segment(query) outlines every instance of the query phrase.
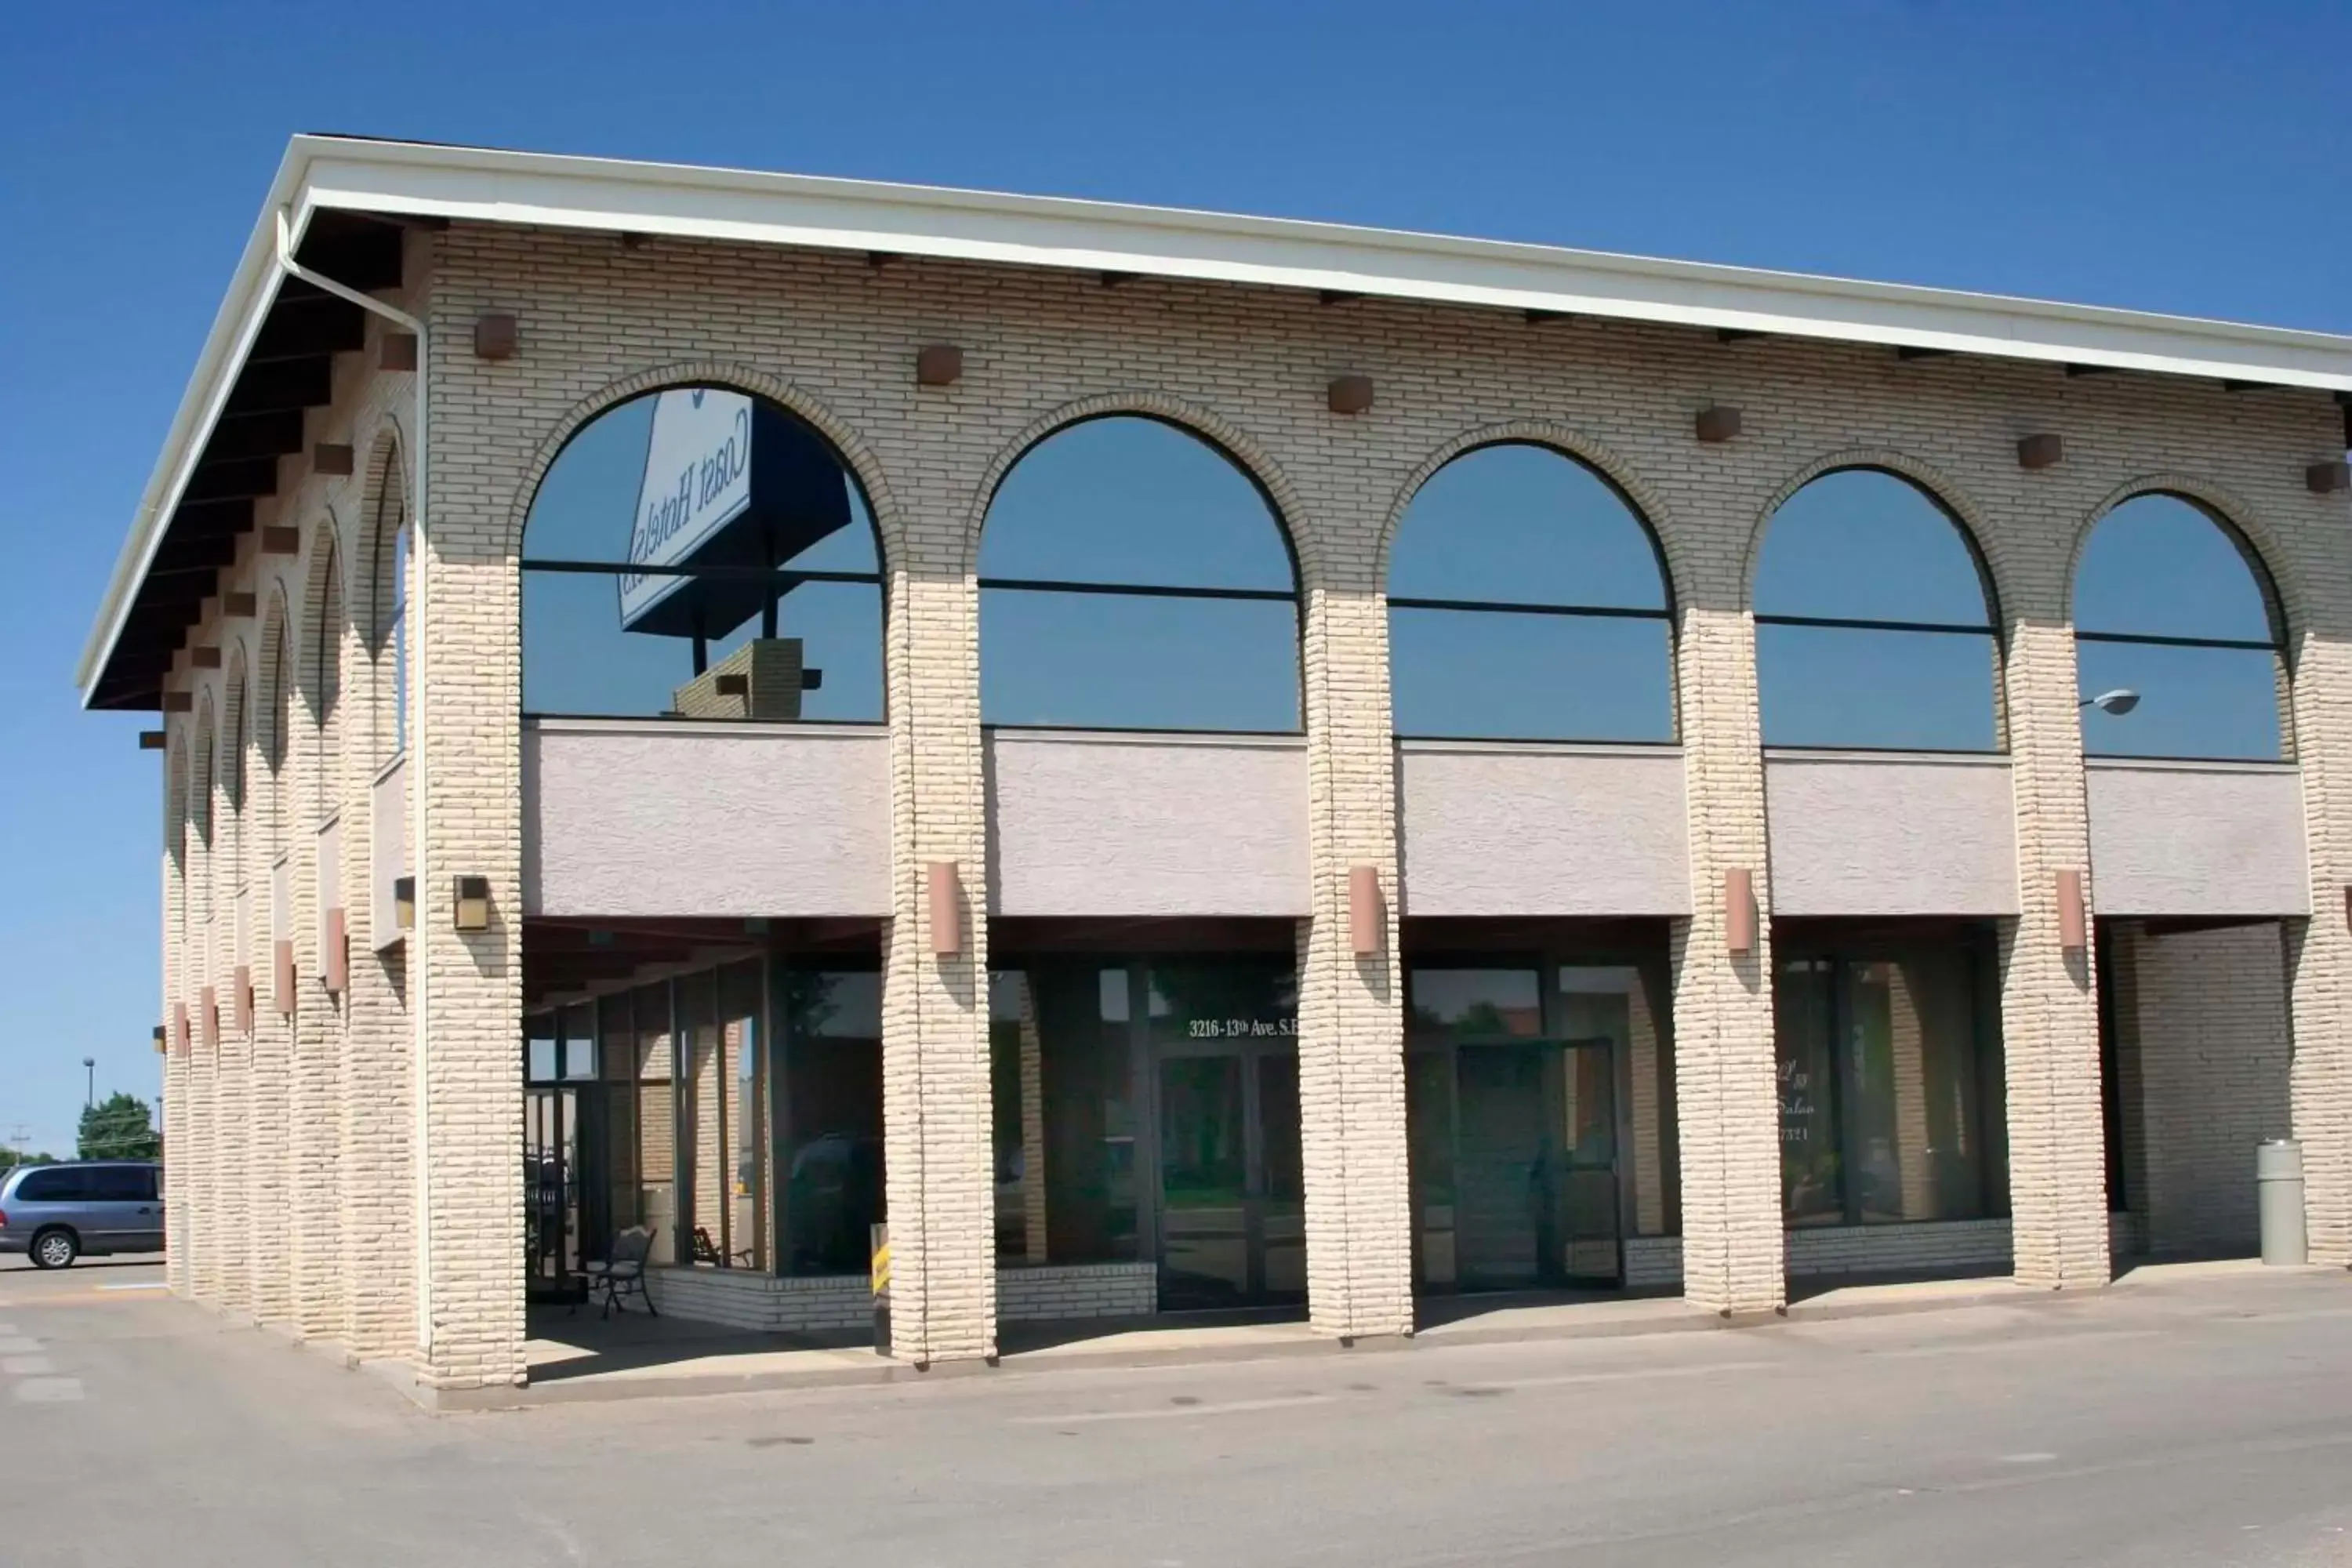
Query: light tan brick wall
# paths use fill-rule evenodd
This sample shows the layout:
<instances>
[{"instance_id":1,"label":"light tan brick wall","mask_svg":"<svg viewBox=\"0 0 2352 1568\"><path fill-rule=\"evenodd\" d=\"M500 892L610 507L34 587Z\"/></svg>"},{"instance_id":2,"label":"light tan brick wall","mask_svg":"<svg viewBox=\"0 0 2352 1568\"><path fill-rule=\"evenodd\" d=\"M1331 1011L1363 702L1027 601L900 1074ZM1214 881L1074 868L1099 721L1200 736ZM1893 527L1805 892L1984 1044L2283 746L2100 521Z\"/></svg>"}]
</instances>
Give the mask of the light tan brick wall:
<instances>
[{"instance_id":1,"label":"light tan brick wall","mask_svg":"<svg viewBox=\"0 0 2352 1568\"><path fill-rule=\"evenodd\" d=\"M178 721L170 723L163 784L165 847L162 861L163 909L162 1021L166 1032L167 1055L164 1065L163 1128L166 1160L166 1283L173 1293L187 1297L192 1291L193 1236L189 1228L192 1207L189 1200L195 1179L187 1050L183 1047L176 1026L177 1008L188 1005L187 968L189 940L186 919L186 799L193 723Z\"/></svg>"},{"instance_id":2,"label":"light tan brick wall","mask_svg":"<svg viewBox=\"0 0 2352 1568\"><path fill-rule=\"evenodd\" d=\"M460 227L413 240L415 297L429 297L436 334L430 608L411 614L432 653L424 704L431 860L406 981L429 994L429 1381L510 1382L521 1370L517 544L535 481L569 432L610 401L677 379L727 380L795 407L846 451L875 504L888 583L894 906L886 985L886 1121L901 1352L919 1359L989 1353L995 1344L976 596L969 576L992 485L1028 442L1077 416L1128 409L1180 420L1226 446L1276 498L1302 563L1313 918L1301 928L1301 1062L1313 1320L1326 1332L1365 1333L1410 1323L1396 944L1368 963L1347 951L1347 869L1371 863L1398 907L1382 580L1387 533L1422 476L1482 438L1544 438L1592 460L1631 492L1664 539L1681 621L1676 692L1687 763L1694 916L1675 931L1676 1089L1690 1296L1718 1309L1771 1308L1782 1299L1769 900L1748 581L1759 524L1805 477L1843 462L1884 463L1927 481L1979 532L2010 628L2003 726L2014 753L2023 916L2003 933L2003 999L2020 1278L2054 1286L2105 1278L2093 976L2056 953L2054 872L2087 865L2066 584L2088 521L2135 487L2191 488L2234 516L2272 559L2300 638L2294 702L2322 909L2336 910L2351 874L2352 565L2340 559L2345 505L2301 490L2302 468L2342 437L2325 399L1964 359L1905 364L1880 350L1587 321L1530 325L1515 315L1144 279L1106 290L1093 276L788 252ZM397 1063L357 939L351 1029L317 989L310 810L292 814L305 986L291 1068L293 1279L305 1327L357 1335L394 1300L345 1296L342 1274L378 1263L345 1243L335 1169L380 1194L406 1158L341 1109L385 1103L362 1075ZM2299 927L2293 951L2295 1124L2310 1149L2315 1251L2352 1249L2352 935L2327 918ZM929 952L925 866L957 862L968 894L964 952ZM1759 952L1735 962L1723 945L1722 872L1748 868L1767 907ZM315 540L332 504L351 542L352 482L300 479L272 509ZM459 938L430 892L460 870L491 878L493 931ZM474 315L496 308L521 317L521 352L495 365L465 352ZM931 340L963 343L967 374L954 388L917 389L912 354ZM1341 370L1374 377L1375 408L1352 420L1329 414L1321 388ZM1724 447L1697 446L1691 418L1710 403L1745 407L1748 434ZM2066 463L2031 476L2016 468L2016 437L2046 427L2066 435ZM405 410L403 378L374 376L337 406ZM344 819L350 905L364 905L364 815ZM378 760L358 744L332 753L346 784ZM315 738L289 771L320 766Z\"/></svg>"},{"instance_id":3,"label":"light tan brick wall","mask_svg":"<svg viewBox=\"0 0 2352 1568\"><path fill-rule=\"evenodd\" d=\"M1908 1221L1938 1219L1928 1122L1927 1092L1924 1058L1926 1047L1917 1004L1912 995L1902 963L1888 963L1886 969L1889 1001L1892 1076L1896 1121L1895 1137L1902 1216Z\"/></svg>"},{"instance_id":4,"label":"light tan brick wall","mask_svg":"<svg viewBox=\"0 0 2352 1568\"><path fill-rule=\"evenodd\" d=\"M2130 938L2137 977L2147 1201L2147 1244L2154 1253L2250 1256L2259 1249L2254 1150L2261 1141L2287 1136L2291 1127L2289 1020L2282 931L2274 923L2206 931Z\"/></svg>"}]
</instances>

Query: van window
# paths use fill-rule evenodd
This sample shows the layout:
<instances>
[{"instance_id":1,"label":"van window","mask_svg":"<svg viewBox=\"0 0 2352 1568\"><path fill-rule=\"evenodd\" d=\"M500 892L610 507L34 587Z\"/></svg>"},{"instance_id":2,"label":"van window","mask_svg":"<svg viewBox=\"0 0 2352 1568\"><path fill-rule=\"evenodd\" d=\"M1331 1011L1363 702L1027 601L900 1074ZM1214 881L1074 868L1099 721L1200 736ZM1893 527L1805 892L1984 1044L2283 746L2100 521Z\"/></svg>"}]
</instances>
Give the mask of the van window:
<instances>
[{"instance_id":1,"label":"van window","mask_svg":"<svg viewBox=\"0 0 2352 1568\"><path fill-rule=\"evenodd\" d=\"M60 1167L36 1171L23 1177L16 1194L17 1201L27 1203L79 1201L87 1195L87 1172L81 1168Z\"/></svg>"},{"instance_id":2,"label":"van window","mask_svg":"<svg viewBox=\"0 0 2352 1568\"><path fill-rule=\"evenodd\" d=\"M103 1202L149 1202L153 1198L153 1185L151 1170L142 1166L99 1166L89 1172L91 1199Z\"/></svg>"}]
</instances>

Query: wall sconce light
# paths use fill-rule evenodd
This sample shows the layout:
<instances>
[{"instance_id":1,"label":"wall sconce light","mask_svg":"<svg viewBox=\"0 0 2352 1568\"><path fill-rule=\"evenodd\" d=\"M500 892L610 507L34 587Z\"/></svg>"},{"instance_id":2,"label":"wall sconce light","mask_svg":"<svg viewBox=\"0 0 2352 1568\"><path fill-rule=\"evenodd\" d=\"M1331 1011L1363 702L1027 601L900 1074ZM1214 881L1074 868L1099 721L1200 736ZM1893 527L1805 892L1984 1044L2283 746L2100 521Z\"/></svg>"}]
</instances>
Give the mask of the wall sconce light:
<instances>
[{"instance_id":1,"label":"wall sconce light","mask_svg":"<svg viewBox=\"0 0 2352 1568\"><path fill-rule=\"evenodd\" d=\"M297 1006L296 973L292 942L289 939L278 939L273 942L272 960L273 999L275 1009L280 1016L291 1016Z\"/></svg>"},{"instance_id":2,"label":"wall sconce light","mask_svg":"<svg viewBox=\"0 0 2352 1568\"><path fill-rule=\"evenodd\" d=\"M951 861L931 861L927 868L930 947L935 956L952 956L964 951L962 894L958 865Z\"/></svg>"},{"instance_id":3,"label":"wall sconce light","mask_svg":"<svg viewBox=\"0 0 2352 1568\"><path fill-rule=\"evenodd\" d=\"M490 892L488 878L481 876L457 876L453 882L453 927L461 933L479 933L488 931L490 924Z\"/></svg>"},{"instance_id":4,"label":"wall sconce light","mask_svg":"<svg viewBox=\"0 0 2352 1568\"><path fill-rule=\"evenodd\" d=\"M488 313L478 317L474 326L473 345L476 357L489 361L502 361L513 357L519 346L519 324L516 317L509 313Z\"/></svg>"},{"instance_id":5,"label":"wall sconce light","mask_svg":"<svg viewBox=\"0 0 2352 1568\"><path fill-rule=\"evenodd\" d=\"M1727 869L1725 875L1725 918L1727 952L1735 955L1748 955L1757 949L1759 932L1759 910L1753 888L1752 873L1748 868Z\"/></svg>"},{"instance_id":6,"label":"wall sconce light","mask_svg":"<svg viewBox=\"0 0 2352 1568\"><path fill-rule=\"evenodd\" d=\"M168 736L165 731L143 731L139 733L139 749L142 751L165 751L168 745Z\"/></svg>"},{"instance_id":7,"label":"wall sconce light","mask_svg":"<svg viewBox=\"0 0 2352 1568\"><path fill-rule=\"evenodd\" d=\"M2323 495L2342 492L2352 489L2352 463L2342 460L2312 464L2306 468L2305 477L2306 486L2312 493Z\"/></svg>"},{"instance_id":8,"label":"wall sconce light","mask_svg":"<svg viewBox=\"0 0 2352 1568\"><path fill-rule=\"evenodd\" d=\"M1350 943L1353 953L1360 958L1375 955L1384 951L1387 921L1378 868L1368 863L1350 867L1349 885Z\"/></svg>"},{"instance_id":9,"label":"wall sconce light","mask_svg":"<svg viewBox=\"0 0 2352 1568\"><path fill-rule=\"evenodd\" d=\"M250 1039L255 1031L254 991L250 965L240 963L235 967L232 987L232 997L235 1031L240 1036Z\"/></svg>"},{"instance_id":10,"label":"wall sconce light","mask_svg":"<svg viewBox=\"0 0 2352 1568\"><path fill-rule=\"evenodd\" d=\"M185 1004L175 1002L173 1006L172 1035L173 1047L184 1054L189 1047L189 1021Z\"/></svg>"},{"instance_id":11,"label":"wall sconce light","mask_svg":"<svg viewBox=\"0 0 2352 1568\"><path fill-rule=\"evenodd\" d=\"M2083 952L2088 946L2088 921L2082 871L2069 869L2057 872L2056 887L2061 949L2068 952Z\"/></svg>"},{"instance_id":12,"label":"wall sconce light","mask_svg":"<svg viewBox=\"0 0 2352 1568\"><path fill-rule=\"evenodd\" d=\"M164 1026L157 1025L152 1031L153 1048L158 1055L166 1053L168 1049L168 1032Z\"/></svg>"},{"instance_id":13,"label":"wall sconce light","mask_svg":"<svg viewBox=\"0 0 2352 1568\"><path fill-rule=\"evenodd\" d=\"M215 987L206 985L200 991L199 1019L202 1044L207 1051L215 1051L219 1044L219 1012Z\"/></svg>"},{"instance_id":14,"label":"wall sconce light","mask_svg":"<svg viewBox=\"0 0 2352 1568\"><path fill-rule=\"evenodd\" d=\"M413 876L402 876L394 880L394 908L395 927L404 931L415 930L415 879Z\"/></svg>"},{"instance_id":15,"label":"wall sconce light","mask_svg":"<svg viewBox=\"0 0 2352 1568\"><path fill-rule=\"evenodd\" d=\"M1741 412L1738 407L1714 406L1699 412L1696 418L1695 428L1696 437L1701 443L1715 444L1728 442L1740 435L1742 430Z\"/></svg>"},{"instance_id":16,"label":"wall sconce light","mask_svg":"<svg viewBox=\"0 0 2352 1568\"><path fill-rule=\"evenodd\" d=\"M2352 930L2352 884L2347 884L2344 890L2347 930Z\"/></svg>"},{"instance_id":17,"label":"wall sconce light","mask_svg":"<svg viewBox=\"0 0 2352 1568\"><path fill-rule=\"evenodd\" d=\"M2017 457L2020 467L2028 470L2040 470L2057 466L2063 458L2063 438L2056 433L2038 433L2024 437L2017 443Z\"/></svg>"},{"instance_id":18,"label":"wall sconce light","mask_svg":"<svg viewBox=\"0 0 2352 1568\"><path fill-rule=\"evenodd\" d=\"M340 907L325 911L321 962L321 976L324 987L330 994L340 994L345 990L348 981L348 941L346 910Z\"/></svg>"},{"instance_id":19,"label":"wall sconce light","mask_svg":"<svg viewBox=\"0 0 2352 1568\"><path fill-rule=\"evenodd\" d=\"M936 343L925 346L919 351L916 362L916 378L919 385L929 387L944 387L953 384L960 380L963 371L963 352L958 344Z\"/></svg>"},{"instance_id":20,"label":"wall sconce light","mask_svg":"<svg viewBox=\"0 0 2352 1568\"><path fill-rule=\"evenodd\" d=\"M1354 416L1370 410L1374 401L1374 384L1368 375L1350 374L1333 378L1327 387L1327 403L1331 413L1345 416Z\"/></svg>"}]
</instances>

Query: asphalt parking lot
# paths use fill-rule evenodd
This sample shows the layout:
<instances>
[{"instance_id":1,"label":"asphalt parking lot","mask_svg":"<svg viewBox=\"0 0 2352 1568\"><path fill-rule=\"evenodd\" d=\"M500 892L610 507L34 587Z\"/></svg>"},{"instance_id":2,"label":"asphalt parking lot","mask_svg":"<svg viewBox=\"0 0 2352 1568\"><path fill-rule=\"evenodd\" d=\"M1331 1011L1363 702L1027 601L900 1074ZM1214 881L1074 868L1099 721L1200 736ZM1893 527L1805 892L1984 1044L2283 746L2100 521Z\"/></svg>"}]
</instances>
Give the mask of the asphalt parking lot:
<instances>
[{"instance_id":1,"label":"asphalt parking lot","mask_svg":"<svg viewBox=\"0 0 2352 1568\"><path fill-rule=\"evenodd\" d=\"M0 1554L6 1564L224 1564L1244 1563L2352 1563L2352 1278L2316 1271L2157 1271L2082 1298L1708 1332L1458 1346L1294 1360L962 1377L919 1384L673 1398L432 1416L373 1376L166 1295L154 1263L98 1261L39 1275L9 1259L0 1278Z\"/></svg>"}]
</instances>

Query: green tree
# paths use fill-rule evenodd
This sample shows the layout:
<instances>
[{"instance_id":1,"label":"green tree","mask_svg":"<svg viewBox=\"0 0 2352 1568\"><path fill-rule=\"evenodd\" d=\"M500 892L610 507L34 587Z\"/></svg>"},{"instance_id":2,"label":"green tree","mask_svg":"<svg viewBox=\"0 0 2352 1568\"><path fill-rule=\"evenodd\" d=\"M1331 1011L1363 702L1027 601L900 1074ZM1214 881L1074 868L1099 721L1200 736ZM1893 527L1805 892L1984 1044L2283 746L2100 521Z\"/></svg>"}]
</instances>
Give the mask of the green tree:
<instances>
[{"instance_id":1,"label":"green tree","mask_svg":"<svg viewBox=\"0 0 2352 1568\"><path fill-rule=\"evenodd\" d=\"M79 1157L85 1159L152 1159L160 1156L161 1141L153 1127L150 1107L142 1100L119 1090L101 1102L84 1109L78 1135Z\"/></svg>"},{"instance_id":2,"label":"green tree","mask_svg":"<svg viewBox=\"0 0 2352 1568\"><path fill-rule=\"evenodd\" d=\"M20 1165L44 1165L57 1163L54 1156L45 1152L37 1152L0 1144L0 1171L9 1170Z\"/></svg>"}]
</instances>

